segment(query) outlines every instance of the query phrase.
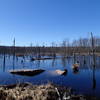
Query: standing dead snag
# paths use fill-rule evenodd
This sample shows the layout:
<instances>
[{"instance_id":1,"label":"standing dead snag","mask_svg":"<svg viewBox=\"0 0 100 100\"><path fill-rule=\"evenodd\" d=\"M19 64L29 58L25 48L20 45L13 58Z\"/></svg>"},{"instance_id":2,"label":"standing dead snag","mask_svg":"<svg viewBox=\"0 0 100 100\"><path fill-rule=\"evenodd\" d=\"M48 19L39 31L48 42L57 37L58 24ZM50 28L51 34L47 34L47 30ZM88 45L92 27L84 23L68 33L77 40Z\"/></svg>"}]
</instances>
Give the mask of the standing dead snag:
<instances>
[{"instance_id":1,"label":"standing dead snag","mask_svg":"<svg viewBox=\"0 0 100 100\"><path fill-rule=\"evenodd\" d=\"M13 70L14 70L15 58L15 39L14 37L13 44Z\"/></svg>"},{"instance_id":2,"label":"standing dead snag","mask_svg":"<svg viewBox=\"0 0 100 100\"><path fill-rule=\"evenodd\" d=\"M92 88L95 89L96 88L96 84L95 73L95 67L96 63L95 58L95 45L94 41L95 43L94 38L92 33L91 31L91 36L92 48L93 61L93 84Z\"/></svg>"},{"instance_id":3,"label":"standing dead snag","mask_svg":"<svg viewBox=\"0 0 100 100\"><path fill-rule=\"evenodd\" d=\"M95 43L92 31L91 34L91 43L92 49L93 61L93 66L94 68L96 63L95 60Z\"/></svg>"}]
</instances>

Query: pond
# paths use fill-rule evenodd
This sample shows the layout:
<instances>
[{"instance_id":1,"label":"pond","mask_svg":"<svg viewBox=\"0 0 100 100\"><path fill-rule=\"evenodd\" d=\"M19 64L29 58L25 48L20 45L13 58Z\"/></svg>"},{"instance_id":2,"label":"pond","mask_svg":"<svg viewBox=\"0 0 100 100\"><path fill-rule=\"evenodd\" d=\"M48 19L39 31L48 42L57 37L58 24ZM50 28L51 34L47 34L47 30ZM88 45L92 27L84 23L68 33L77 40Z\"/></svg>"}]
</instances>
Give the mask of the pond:
<instances>
[{"instance_id":1,"label":"pond","mask_svg":"<svg viewBox=\"0 0 100 100\"><path fill-rule=\"evenodd\" d=\"M30 82L34 84L40 84L50 82L64 86L72 87L75 91L77 93L88 95L91 95L98 96L99 98L100 92L100 57L96 57L96 66L97 67L93 68L93 63L92 56L77 56L76 58L72 57L66 58L50 59L46 60L40 60L30 61L30 57L18 57L14 59L12 58L14 57L6 55L5 59L1 54L0 59L0 83L1 85L6 84L10 84L26 82ZM37 75L31 76L24 76L12 74L8 71L15 69L44 69L45 71ZM75 71L73 71L72 67L76 60L80 63L79 70ZM67 70L67 73L64 75L55 74L55 70L59 70L57 69L62 70Z\"/></svg>"}]
</instances>

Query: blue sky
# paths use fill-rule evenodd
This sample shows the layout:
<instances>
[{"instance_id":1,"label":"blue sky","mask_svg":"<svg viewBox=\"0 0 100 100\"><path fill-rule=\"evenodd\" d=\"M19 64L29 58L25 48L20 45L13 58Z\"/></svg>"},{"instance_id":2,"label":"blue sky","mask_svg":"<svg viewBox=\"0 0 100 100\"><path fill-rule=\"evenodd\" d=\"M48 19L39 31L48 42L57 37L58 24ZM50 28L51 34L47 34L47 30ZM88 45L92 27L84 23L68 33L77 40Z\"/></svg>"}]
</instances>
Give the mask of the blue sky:
<instances>
[{"instance_id":1,"label":"blue sky","mask_svg":"<svg viewBox=\"0 0 100 100\"><path fill-rule=\"evenodd\" d=\"M23 46L21 45L26 46L31 44L29 43L33 43L33 45L39 44L43 44L43 42L49 44L53 41L58 42L62 41L64 39L68 39L69 37L69 40L77 39L81 37L87 37L89 36L89 32L93 32L95 36L100 36L100 0L0 0L0 45L12 45L13 38L15 37L16 39L16 45Z\"/></svg>"}]
</instances>

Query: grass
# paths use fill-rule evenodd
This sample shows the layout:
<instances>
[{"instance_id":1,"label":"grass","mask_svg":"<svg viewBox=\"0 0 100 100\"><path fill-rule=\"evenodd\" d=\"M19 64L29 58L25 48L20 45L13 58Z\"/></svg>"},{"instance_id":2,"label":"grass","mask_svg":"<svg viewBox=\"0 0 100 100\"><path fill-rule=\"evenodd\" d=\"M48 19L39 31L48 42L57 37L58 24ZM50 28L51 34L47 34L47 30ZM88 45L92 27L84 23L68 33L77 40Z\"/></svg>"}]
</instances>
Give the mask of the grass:
<instances>
[{"instance_id":1,"label":"grass","mask_svg":"<svg viewBox=\"0 0 100 100\"><path fill-rule=\"evenodd\" d=\"M72 94L72 89L70 88L63 87L54 85L50 83L49 83L45 85L33 85L28 83L25 83L21 84L14 85L4 86L0 86L0 100L93 100L97 100L93 98L90 99L88 96L88 99L87 98L86 96L80 95L76 95Z\"/></svg>"}]
</instances>

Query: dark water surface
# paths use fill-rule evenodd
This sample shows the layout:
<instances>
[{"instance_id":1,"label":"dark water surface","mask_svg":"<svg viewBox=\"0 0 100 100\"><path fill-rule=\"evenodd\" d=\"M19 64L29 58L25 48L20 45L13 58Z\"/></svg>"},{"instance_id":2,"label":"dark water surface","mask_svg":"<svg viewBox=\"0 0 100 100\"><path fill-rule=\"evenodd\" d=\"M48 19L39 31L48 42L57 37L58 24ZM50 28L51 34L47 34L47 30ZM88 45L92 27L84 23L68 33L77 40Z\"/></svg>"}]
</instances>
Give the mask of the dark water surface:
<instances>
[{"instance_id":1,"label":"dark water surface","mask_svg":"<svg viewBox=\"0 0 100 100\"><path fill-rule=\"evenodd\" d=\"M100 92L100 57L96 57L96 66L97 67L93 68L92 63L93 65L92 56L78 56L75 61L75 59L72 57L64 59L56 59L36 61L31 62L30 59L30 57L21 57L15 58L15 60L14 61L12 56L7 56L4 61L4 58L1 54L0 59L0 84L11 84L20 82L30 82L34 84L40 84L49 82L49 81L57 84L66 86L71 87L74 89L75 89L76 93L82 93L84 94L98 96L99 98ZM42 73L31 77L27 76L14 75L10 73L9 74L9 70L18 69L24 69L22 68L27 69L42 69L46 70ZM80 63L79 71L75 72L73 71L72 66L76 60ZM58 69L62 70L67 69L67 71L66 75L61 75L55 74L55 70Z\"/></svg>"}]
</instances>

